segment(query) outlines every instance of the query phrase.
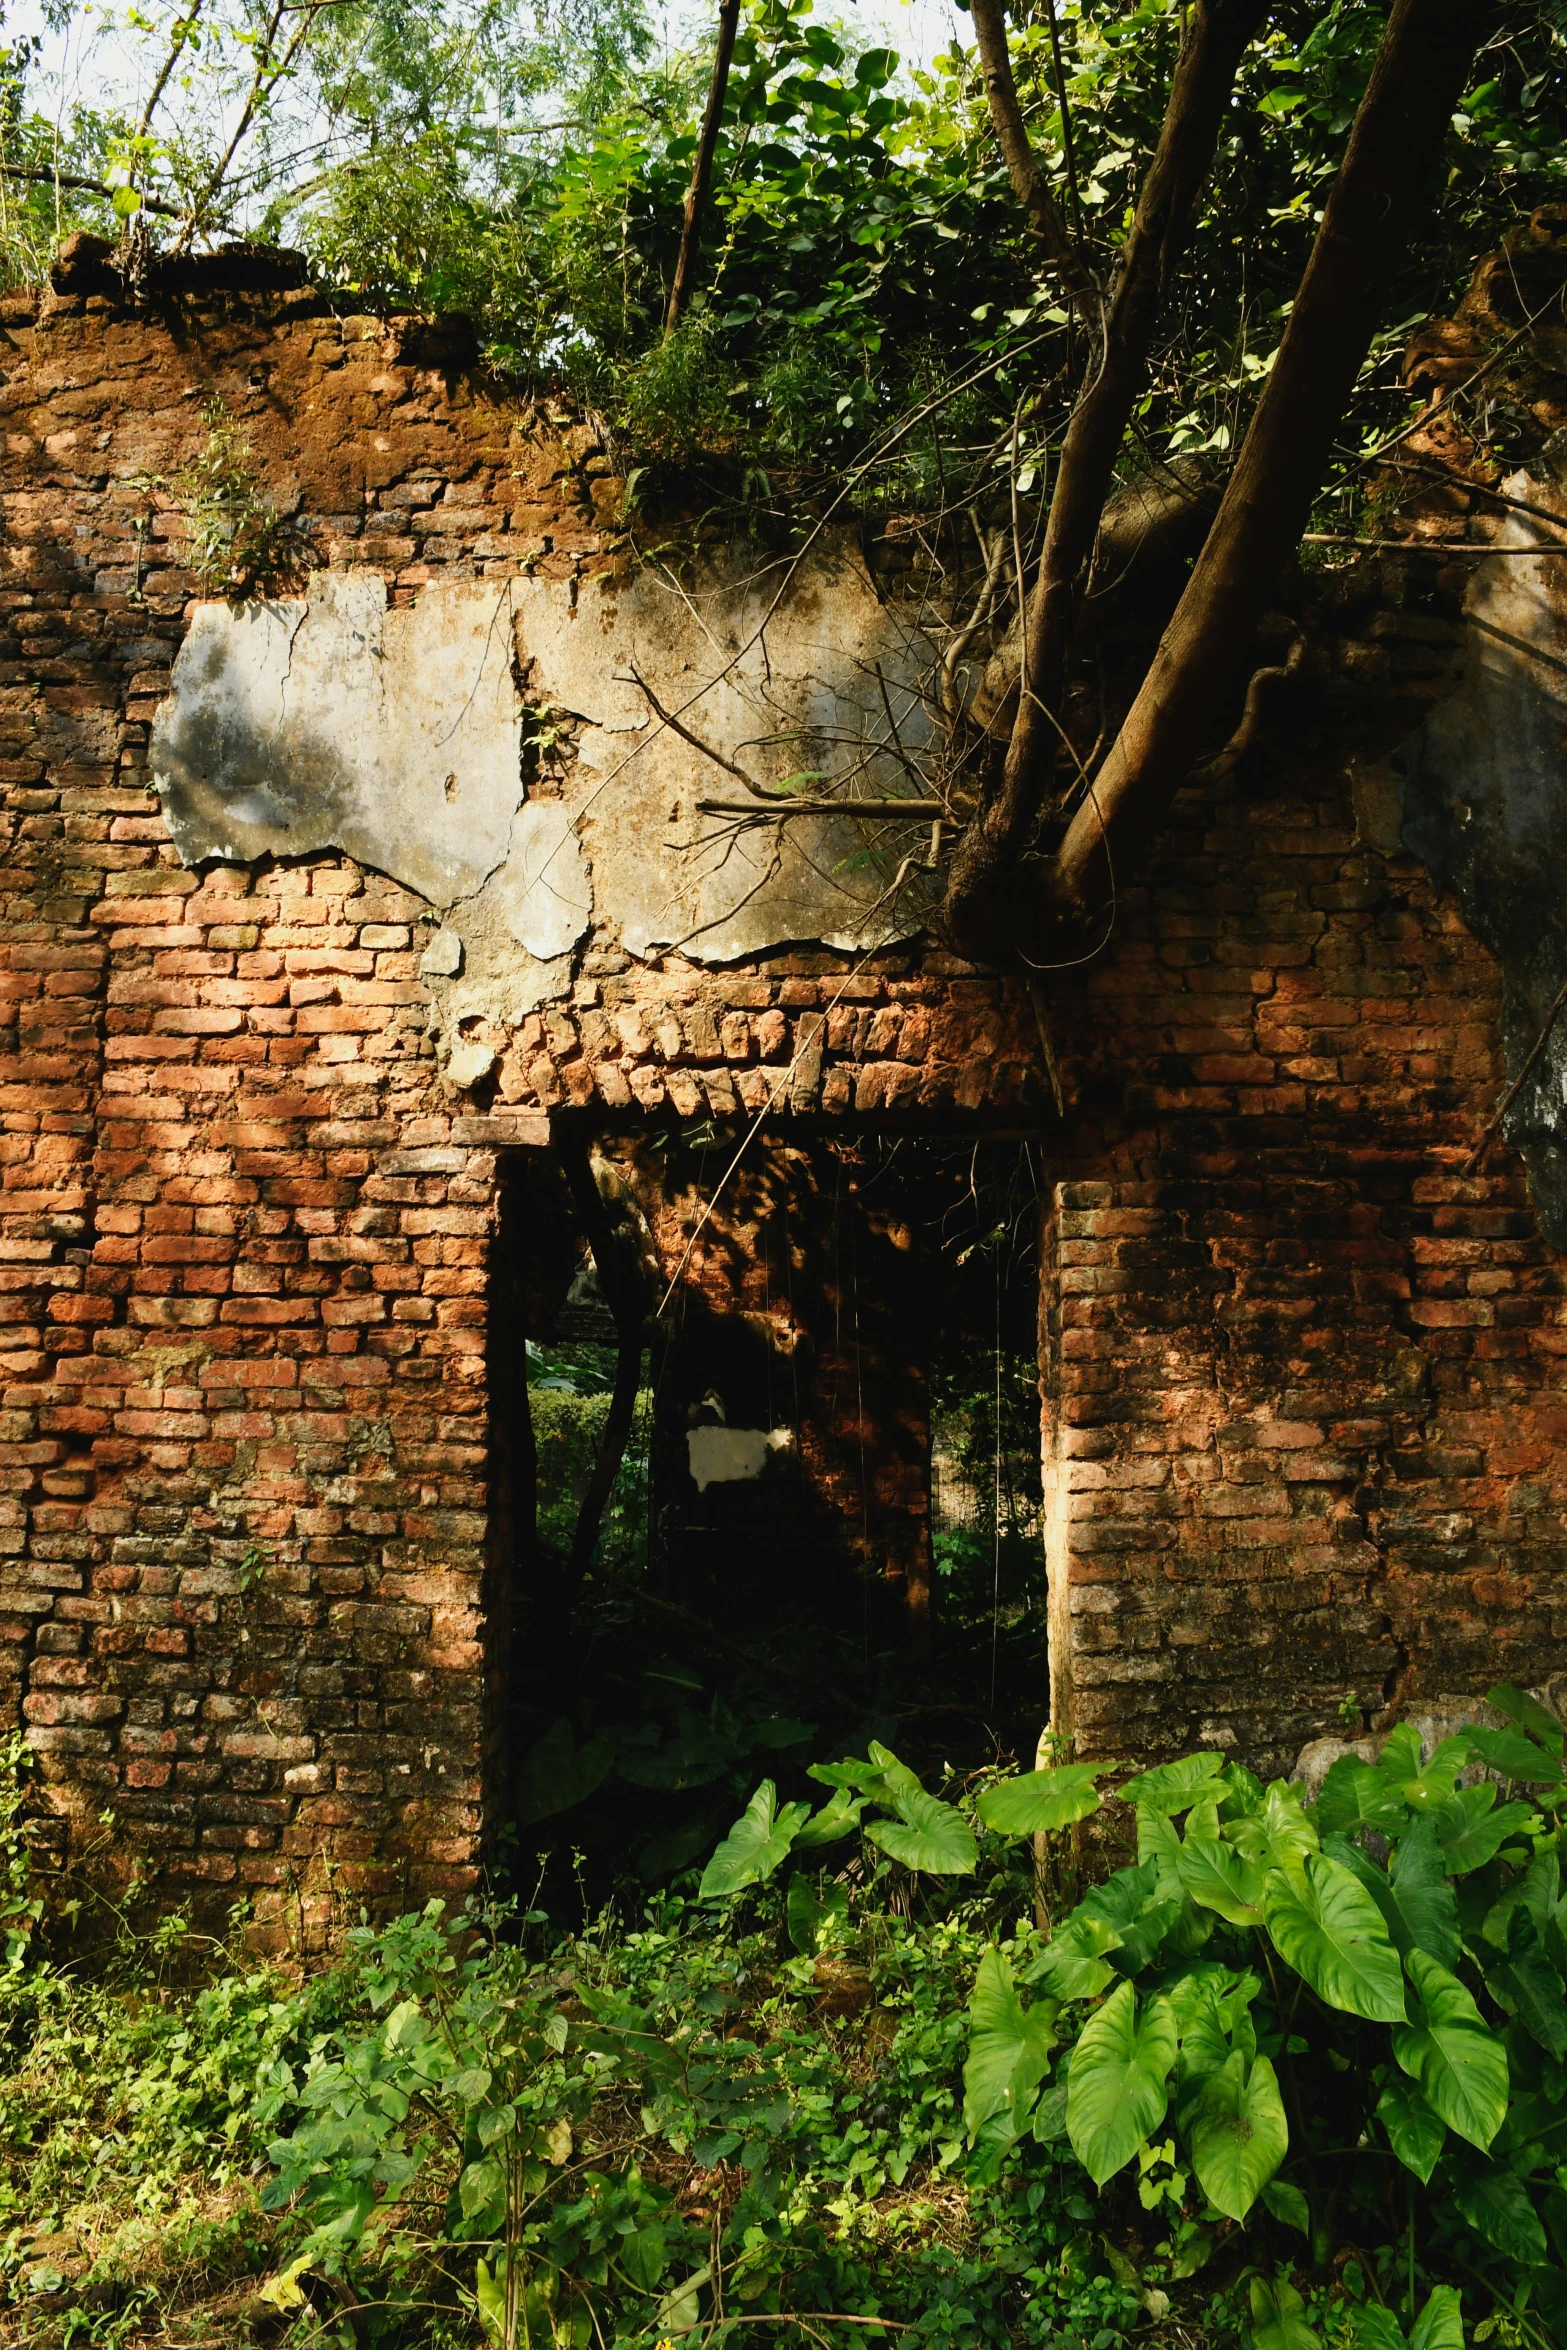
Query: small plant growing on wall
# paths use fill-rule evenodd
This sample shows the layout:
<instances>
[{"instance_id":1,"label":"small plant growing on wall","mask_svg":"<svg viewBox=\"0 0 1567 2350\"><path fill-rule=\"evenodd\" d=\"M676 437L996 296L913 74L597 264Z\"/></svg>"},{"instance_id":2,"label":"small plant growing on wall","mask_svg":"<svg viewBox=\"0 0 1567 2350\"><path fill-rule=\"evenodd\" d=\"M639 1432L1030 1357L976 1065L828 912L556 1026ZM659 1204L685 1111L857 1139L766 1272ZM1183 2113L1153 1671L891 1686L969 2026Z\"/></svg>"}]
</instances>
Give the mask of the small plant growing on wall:
<instances>
[{"instance_id":1,"label":"small plant growing on wall","mask_svg":"<svg viewBox=\"0 0 1567 2350\"><path fill-rule=\"evenodd\" d=\"M143 487L169 493L183 509L191 526L185 561L204 591L233 600L297 588L319 561L307 521L282 511L263 493L249 438L215 395L203 409L208 438L199 454L172 476L146 476Z\"/></svg>"}]
</instances>

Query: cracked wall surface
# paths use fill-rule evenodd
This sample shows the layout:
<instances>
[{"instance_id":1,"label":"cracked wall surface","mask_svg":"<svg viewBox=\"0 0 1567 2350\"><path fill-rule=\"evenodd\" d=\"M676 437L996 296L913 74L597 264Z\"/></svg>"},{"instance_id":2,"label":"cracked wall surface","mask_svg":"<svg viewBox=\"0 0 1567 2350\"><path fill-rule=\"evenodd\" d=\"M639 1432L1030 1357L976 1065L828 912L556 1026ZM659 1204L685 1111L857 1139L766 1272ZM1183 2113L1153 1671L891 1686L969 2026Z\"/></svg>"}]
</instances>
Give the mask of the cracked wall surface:
<instances>
[{"instance_id":1,"label":"cracked wall surface","mask_svg":"<svg viewBox=\"0 0 1567 2350\"><path fill-rule=\"evenodd\" d=\"M920 882L897 874L929 826L828 818L738 824L699 805L716 794L742 804L808 777L818 793L844 781L861 798L908 795L903 765L930 737L921 681L922 641L912 619L883 603L847 542L813 553L796 573L711 563L676 576L661 565L625 564L583 580L434 581L390 609L384 580L368 572L318 574L305 597L197 606L153 727L150 764L174 841L190 865L342 850L426 897L452 934L423 959L443 1065L476 1019L505 1030L570 992L579 941L645 961L674 949L698 966L721 965L792 942L864 952L917 928L927 906ZM544 797L526 770L539 737L570 745Z\"/></svg>"}]
</instances>

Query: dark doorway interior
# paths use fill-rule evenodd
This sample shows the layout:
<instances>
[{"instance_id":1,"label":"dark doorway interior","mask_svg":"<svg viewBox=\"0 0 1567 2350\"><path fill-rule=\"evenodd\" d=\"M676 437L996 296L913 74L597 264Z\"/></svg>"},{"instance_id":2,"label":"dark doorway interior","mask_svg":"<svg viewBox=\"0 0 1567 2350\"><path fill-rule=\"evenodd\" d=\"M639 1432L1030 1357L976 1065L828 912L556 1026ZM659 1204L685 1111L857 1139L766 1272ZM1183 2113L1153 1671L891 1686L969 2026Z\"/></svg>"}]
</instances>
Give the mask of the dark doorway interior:
<instances>
[{"instance_id":1,"label":"dark doorway interior","mask_svg":"<svg viewBox=\"0 0 1567 2350\"><path fill-rule=\"evenodd\" d=\"M563 1152L518 1155L495 1283L518 1335L506 1408L512 1491L513 1620L501 1710L510 1755L503 1778L523 1849L581 1847L595 1877L662 1878L704 1855L762 1775L788 1785L807 1762L881 1738L927 1771L1031 1751L1048 1705L1044 1570L1039 1525L1034 1232L1038 1147L1016 1139L950 1141L816 1132L762 1137L733 1165L742 1133L706 1128L623 1135L566 1134Z\"/></svg>"}]
</instances>

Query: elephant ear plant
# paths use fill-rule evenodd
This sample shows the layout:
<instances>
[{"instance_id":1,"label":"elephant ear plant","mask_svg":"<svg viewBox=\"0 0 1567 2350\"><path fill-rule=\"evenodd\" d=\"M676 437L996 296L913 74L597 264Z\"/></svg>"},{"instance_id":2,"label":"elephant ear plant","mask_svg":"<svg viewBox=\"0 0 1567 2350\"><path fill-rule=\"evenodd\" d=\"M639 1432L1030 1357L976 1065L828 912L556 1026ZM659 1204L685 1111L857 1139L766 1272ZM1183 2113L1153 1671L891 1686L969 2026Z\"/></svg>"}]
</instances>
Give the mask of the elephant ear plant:
<instances>
[{"instance_id":1,"label":"elephant ear plant","mask_svg":"<svg viewBox=\"0 0 1567 2350\"><path fill-rule=\"evenodd\" d=\"M1505 1725L1447 1737L1427 1760L1412 1726L1395 1728L1372 1763L1348 1753L1331 1766L1314 1806L1294 1787L1204 1752L1143 1772L1115 1790L1135 1818L1136 1854L1047 1932L1025 1922L985 1950L969 2000L964 2116L976 2183L1068 2149L1110 2201L1130 2192L1165 2232L1156 2273L1178 2280L1226 2252L1248 2279L1254 2350L1319 2350L1311 2312L1288 2276L1291 2243L1322 2282L1353 2260L1362 2283L1351 2317L1364 2350L1462 2350L1459 2285L1489 2294L1508 2343L1567 2342L1567 1903L1562 1882L1563 1729L1534 1698L1503 1685L1488 1700ZM968 1874L1012 1840L1056 1833L1100 1809L1103 1768L1070 1764L992 1783L959 1805L940 1802L884 1747L867 1759L812 1768L835 1792L815 1817L765 1783L706 1870L704 1895L731 1894L858 1831L892 1861L938 1876Z\"/></svg>"}]
</instances>

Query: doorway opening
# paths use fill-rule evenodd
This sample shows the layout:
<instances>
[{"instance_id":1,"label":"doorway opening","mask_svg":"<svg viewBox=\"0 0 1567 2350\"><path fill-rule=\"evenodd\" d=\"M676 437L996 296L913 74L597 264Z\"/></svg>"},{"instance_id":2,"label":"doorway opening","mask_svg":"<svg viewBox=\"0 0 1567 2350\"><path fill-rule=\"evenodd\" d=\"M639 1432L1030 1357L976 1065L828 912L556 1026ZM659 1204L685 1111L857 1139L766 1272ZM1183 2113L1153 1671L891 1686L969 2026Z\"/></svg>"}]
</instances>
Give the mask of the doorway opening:
<instances>
[{"instance_id":1,"label":"doorway opening","mask_svg":"<svg viewBox=\"0 0 1567 2350\"><path fill-rule=\"evenodd\" d=\"M566 1125L559 1152L519 1154L502 1228L496 1298L515 1332L509 1420L497 1413L497 1452L512 1450L511 1611L502 1801L523 1852L585 1853L594 1883L659 1883L705 1857L761 1777L803 1793L805 1765L882 1740L927 1775L1031 1753L1049 1704L1036 1355L1038 1144L1032 1137L944 1138L795 1130L764 1138L734 1166L740 1135L712 1127L597 1133Z\"/></svg>"}]
</instances>

